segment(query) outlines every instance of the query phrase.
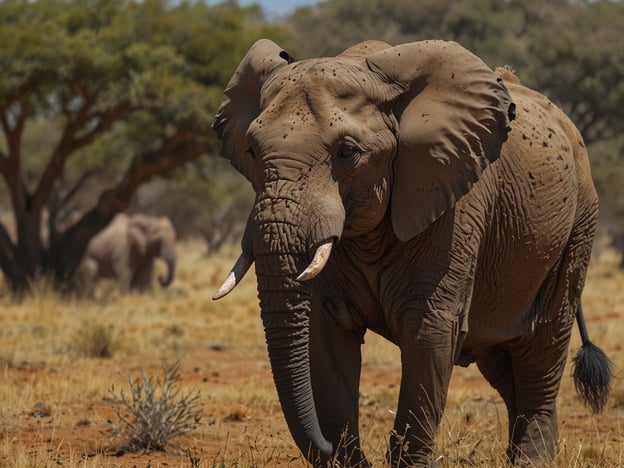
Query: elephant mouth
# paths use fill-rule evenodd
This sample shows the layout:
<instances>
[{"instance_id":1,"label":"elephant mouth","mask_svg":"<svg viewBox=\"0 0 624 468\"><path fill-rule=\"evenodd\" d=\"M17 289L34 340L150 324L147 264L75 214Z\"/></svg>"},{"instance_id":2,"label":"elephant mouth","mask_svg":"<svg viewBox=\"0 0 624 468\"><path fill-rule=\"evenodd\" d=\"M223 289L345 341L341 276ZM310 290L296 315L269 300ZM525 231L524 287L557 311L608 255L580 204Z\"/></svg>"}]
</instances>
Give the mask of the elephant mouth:
<instances>
[{"instance_id":1,"label":"elephant mouth","mask_svg":"<svg viewBox=\"0 0 624 468\"><path fill-rule=\"evenodd\" d=\"M328 262L334 243L337 239L332 237L319 244L316 248L311 261L301 274L298 275L296 279L301 282L308 281L319 275ZM254 262L254 258L243 252L236 261L230 272L221 286L213 296L213 300L218 300L230 293L240 282Z\"/></svg>"}]
</instances>

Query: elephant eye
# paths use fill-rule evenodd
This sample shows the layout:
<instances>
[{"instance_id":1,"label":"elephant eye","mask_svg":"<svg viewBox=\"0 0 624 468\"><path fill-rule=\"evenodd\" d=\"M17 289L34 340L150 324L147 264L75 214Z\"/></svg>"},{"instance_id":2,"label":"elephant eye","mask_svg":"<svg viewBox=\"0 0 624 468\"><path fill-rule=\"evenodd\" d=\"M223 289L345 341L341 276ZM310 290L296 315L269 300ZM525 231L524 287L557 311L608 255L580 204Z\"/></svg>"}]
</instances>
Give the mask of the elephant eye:
<instances>
[{"instance_id":1,"label":"elephant eye","mask_svg":"<svg viewBox=\"0 0 624 468\"><path fill-rule=\"evenodd\" d=\"M251 157L251 158L255 159L256 157L256 156L252 148L250 146L246 151L245 153Z\"/></svg>"},{"instance_id":2,"label":"elephant eye","mask_svg":"<svg viewBox=\"0 0 624 468\"><path fill-rule=\"evenodd\" d=\"M339 154L341 158L348 159L353 158L361 153L360 149L355 142L350 139L346 139L342 141Z\"/></svg>"}]
</instances>

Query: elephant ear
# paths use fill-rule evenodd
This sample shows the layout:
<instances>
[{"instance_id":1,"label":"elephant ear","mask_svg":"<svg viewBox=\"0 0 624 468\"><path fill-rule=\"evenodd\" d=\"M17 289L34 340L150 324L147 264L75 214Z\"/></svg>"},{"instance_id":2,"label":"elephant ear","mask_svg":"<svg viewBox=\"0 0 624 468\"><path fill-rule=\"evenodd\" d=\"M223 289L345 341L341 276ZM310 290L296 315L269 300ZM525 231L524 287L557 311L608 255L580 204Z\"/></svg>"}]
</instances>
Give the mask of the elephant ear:
<instances>
[{"instance_id":1,"label":"elephant ear","mask_svg":"<svg viewBox=\"0 0 624 468\"><path fill-rule=\"evenodd\" d=\"M146 254L147 248L147 241L146 232L147 226L144 218L140 215L133 215L135 216L129 217L127 231L128 240L131 247L135 249L138 254L142 256Z\"/></svg>"},{"instance_id":2,"label":"elephant ear","mask_svg":"<svg viewBox=\"0 0 624 468\"><path fill-rule=\"evenodd\" d=\"M501 147L507 136L515 107L505 86L492 70L477 57L456 43L441 41L423 41L396 46L370 55L366 60L368 67L379 76L386 85L385 89L375 91L392 106L392 111L398 123L398 146L394 163L391 208L393 229L400 240L407 241L423 231L467 192L480 177L484 169L499 156Z\"/></svg>"},{"instance_id":3,"label":"elephant ear","mask_svg":"<svg viewBox=\"0 0 624 468\"><path fill-rule=\"evenodd\" d=\"M360 61L363 61L364 59L372 54L391 47L393 47L384 42L375 40L368 40L352 46L348 48L338 55L340 57L348 58Z\"/></svg>"},{"instance_id":4,"label":"elephant ear","mask_svg":"<svg viewBox=\"0 0 624 468\"><path fill-rule=\"evenodd\" d=\"M260 39L253 45L242 60L226 88L212 127L222 141L221 156L230 160L232 165L256 186L257 180L256 170L251 155L247 153L248 145L246 141L246 133L250 123L260 114L260 95L262 86L269 76L278 69L291 63L293 59L281 48L272 41L265 39Z\"/></svg>"}]
</instances>

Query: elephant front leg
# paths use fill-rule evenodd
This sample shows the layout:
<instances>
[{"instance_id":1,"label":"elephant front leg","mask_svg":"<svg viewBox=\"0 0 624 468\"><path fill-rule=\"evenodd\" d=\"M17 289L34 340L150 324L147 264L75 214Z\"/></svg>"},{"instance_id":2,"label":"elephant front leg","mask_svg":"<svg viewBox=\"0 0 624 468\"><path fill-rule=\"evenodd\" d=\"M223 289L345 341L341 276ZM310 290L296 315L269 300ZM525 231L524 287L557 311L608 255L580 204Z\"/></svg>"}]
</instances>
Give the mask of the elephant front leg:
<instances>
[{"instance_id":1,"label":"elephant front leg","mask_svg":"<svg viewBox=\"0 0 624 468\"><path fill-rule=\"evenodd\" d=\"M313 314L311 322L311 367L315 404L323 435L334 445L334 460L338 466L363 467L370 466L361 449L359 430L359 386L361 367L361 345L365 329L346 326L343 320L336 321L337 317L345 317L349 312L345 301L341 299L321 299L315 296L313 303Z\"/></svg>"},{"instance_id":2,"label":"elephant front leg","mask_svg":"<svg viewBox=\"0 0 624 468\"><path fill-rule=\"evenodd\" d=\"M153 274L153 260L147 260L142 263L137 265L132 278L131 284L131 288L140 292L145 292L151 289L151 282Z\"/></svg>"},{"instance_id":3,"label":"elephant front leg","mask_svg":"<svg viewBox=\"0 0 624 468\"><path fill-rule=\"evenodd\" d=\"M133 271L130 266L129 259L125 256L121 256L120 258L114 259L113 264L113 269L117 278L119 284L120 290L122 294L126 294L130 292L131 288L132 279Z\"/></svg>"},{"instance_id":4,"label":"elephant front leg","mask_svg":"<svg viewBox=\"0 0 624 468\"><path fill-rule=\"evenodd\" d=\"M402 363L402 377L397 414L390 440L389 462L392 467L423 466L433 466L432 457L435 446L435 437L444 410L456 347L458 346L458 321L445 312L428 311L409 313L403 322L400 342Z\"/></svg>"}]
</instances>

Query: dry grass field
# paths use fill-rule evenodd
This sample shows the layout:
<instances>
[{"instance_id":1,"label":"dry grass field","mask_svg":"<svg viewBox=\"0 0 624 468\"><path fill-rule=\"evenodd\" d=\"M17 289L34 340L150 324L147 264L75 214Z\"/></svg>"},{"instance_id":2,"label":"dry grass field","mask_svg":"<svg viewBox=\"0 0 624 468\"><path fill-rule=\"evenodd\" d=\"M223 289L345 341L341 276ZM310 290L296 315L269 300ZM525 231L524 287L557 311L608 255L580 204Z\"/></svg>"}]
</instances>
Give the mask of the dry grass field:
<instances>
[{"instance_id":1,"label":"dry grass field","mask_svg":"<svg viewBox=\"0 0 624 468\"><path fill-rule=\"evenodd\" d=\"M52 291L44 281L36 283L34 296L17 305L5 293L0 297L0 467L235 467L305 466L286 428L272 383L255 294L255 279L251 273L233 294L218 302L210 300L238 253L235 248L215 257L205 258L203 244L190 242L179 245L180 259L177 278L169 290L156 289L151 295L119 295L112 284L101 283L93 297L64 299ZM624 367L624 272L616 270L617 258L609 253L591 265L584 301L591 336L615 361L617 378L606 413L595 417L576 397L568 365L559 399L560 438L554 467L608 467L624 465L624 384L620 378ZM115 420L109 389L128 391L129 379L139 378L142 368L149 376L179 361L183 391L201 391L202 420L196 430L172 440L166 451L130 453L122 451L122 441L114 437L107 422ZM438 441L437 455L440 466L505 466L506 414L500 399L474 368L456 368ZM361 394L361 421L365 450L375 466L384 466L384 453L397 398L400 370L397 349L370 333L366 337ZM581 343L575 330L570 355Z\"/></svg>"}]
</instances>

